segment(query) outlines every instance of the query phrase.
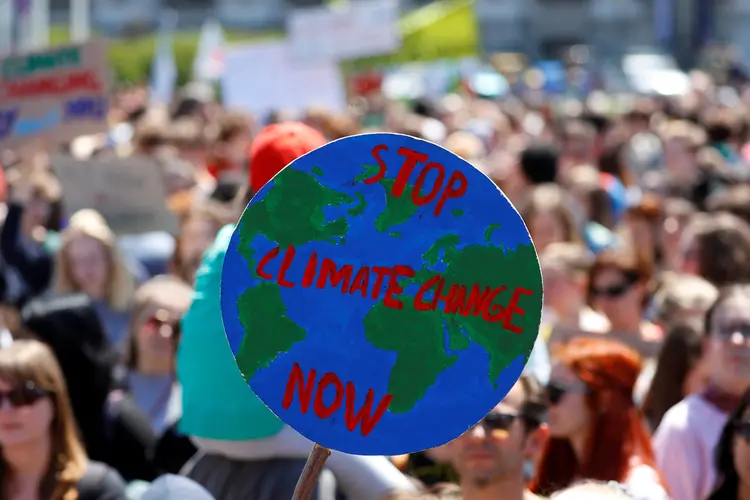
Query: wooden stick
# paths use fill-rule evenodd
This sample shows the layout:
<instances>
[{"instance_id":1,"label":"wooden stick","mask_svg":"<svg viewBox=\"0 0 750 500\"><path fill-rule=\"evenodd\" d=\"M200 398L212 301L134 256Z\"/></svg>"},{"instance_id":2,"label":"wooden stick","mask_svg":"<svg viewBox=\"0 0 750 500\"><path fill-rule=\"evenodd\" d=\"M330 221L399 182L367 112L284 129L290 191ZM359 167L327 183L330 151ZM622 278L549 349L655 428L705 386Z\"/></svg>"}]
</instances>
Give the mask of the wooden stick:
<instances>
[{"instance_id":1,"label":"wooden stick","mask_svg":"<svg viewBox=\"0 0 750 500\"><path fill-rule=\"evenodd\" d=\"M295 488L292 500L310 500L321 472L327 459L331 455L331 450L316 444L308 457L301 475Z\"/></svg>"}]
</instances>

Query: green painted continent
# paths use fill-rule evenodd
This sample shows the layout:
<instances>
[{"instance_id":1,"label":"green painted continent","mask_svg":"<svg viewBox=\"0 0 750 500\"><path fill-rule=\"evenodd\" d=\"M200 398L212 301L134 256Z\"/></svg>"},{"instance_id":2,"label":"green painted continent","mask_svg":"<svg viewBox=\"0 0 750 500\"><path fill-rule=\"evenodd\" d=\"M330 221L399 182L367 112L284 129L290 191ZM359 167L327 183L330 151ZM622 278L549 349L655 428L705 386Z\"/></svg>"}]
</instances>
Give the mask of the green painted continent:
<instances>
[{"instance_id":1,"label":"green painted continent","mask_svg":"<svg viewBox=\"0 0 750 500\"><path fill-rule=\"evenodd\" d=\"M254 239L261 234L285 250L288 245L298 246L311 241L335 242L347 235L348 225L345 216L327 223L323 207L354 203L354 198L321 185L314 176L298 170L288 169L274 179L274 184L261 203L254 203L247 208L239 227L240 237L238 251L245 260L253 276L257 278L255 253L251 246ZM246 380L251 379L259 368L267 366L282 352L288 352L295 343L304 340L306 331L287 316L287 308L281 297L277 283L261 280L259 284L246 290L237 301L239 319L245 333L237 357L237 361Z\"/></svg>"},{"instance_id":2,"label":"green painted continent","mask_svg":"<svg viewBox=\"0 0 750 500\"><path fill-rule=\"evenodd\" d=\"M382 301L375 304L365 317L365 336L376 348L397 352L397 358L389 379L389 392L393 397L389 410L394 413L404 413L410 411L436 381L439 374L458 359L456 352L467 349L472 341L480 345L489 356L488 380L494 386L499 375L522 352L530 352L535 339L541 310L541 286L535 251L532 245L518 245L513 251L494 246L470 245L462 249L457 249L460 237L448 234L439 239L423 254L424 268L417 270L415 278L399 281L402 287L415 283L422 284L437 273L428 268L436 263L441 254L446 267L442 275L444 279L443 294L447 293L452 285L464 285L468 296L473 284L478 284L481 288L507 286L507 291L500 294L493 303L506 306L516 286L531 290L532 296L521 295L518 305L525 310L524 316L514 314L512 324L521 328L524 334L520 335L504 329L501 322L488 322L479 315L447 314L443 311L445 304L441 301L435 311L419 311L414 308L414 297L403 294L398 297L405 305L399 310L385 307ZM393 325L404 325L394 329Z\"/></svg>"}]
</instances>

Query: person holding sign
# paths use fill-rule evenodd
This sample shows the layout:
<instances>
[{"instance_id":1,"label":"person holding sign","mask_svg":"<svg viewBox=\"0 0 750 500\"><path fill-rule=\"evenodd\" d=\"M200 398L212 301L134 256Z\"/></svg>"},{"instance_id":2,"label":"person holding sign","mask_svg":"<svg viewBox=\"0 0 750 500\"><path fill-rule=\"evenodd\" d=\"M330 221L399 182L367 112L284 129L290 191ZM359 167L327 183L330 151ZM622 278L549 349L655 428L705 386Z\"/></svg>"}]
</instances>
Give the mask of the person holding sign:
<instances>
[{"instance_id":1,"label":"person holding sign","mask_svg":"<svg viewBox=\"0 0 750 500\"><path fill-rule=\"evenodd\" d=\"M178 378L182 386L183 410L179 428L182 433L191 437L202 453L201 458L188 464L187 475L200 483L218 498L245 498L264 499L291 498L294 483L312 446L311 442L278 419L250 390L238 371L224 333L219 302L222 267L234 227L230 225L222 229L211 247L207 250L197 274L193 304L181 323L182 336L177 361ZM285 123L264 128L255 139L250 156L251 165L250 192L256 192L279 171L298 157L324 144L326 139L312 128L297 123ZM334 453L328 463L335 476L337 486L350 498L361 500L379 500L391 492L414 489L413 484L382 456L366 457ZM230 473L234 479L229 483L224 482Z\"/></svg>"},{"instance_id":2,"label":"person holding sign","mask_svg":"<svg viewBox=\"0 0 750 500\"><path fill-rule=\"evenodd\" d=\"M316 444L294 498L303 500L326 456L333 450L362 455L397 455L437 447L458 437L495 408L517 381L537 339L542 303L541 273L533 244L520 215L485 174L444 148L403 134L362 134L337 140L298 158L261 188L248 205L232 236L224 260L220 298L226 336L241 373L257 395L276 415Z\"/></svg>"}]
</instances>

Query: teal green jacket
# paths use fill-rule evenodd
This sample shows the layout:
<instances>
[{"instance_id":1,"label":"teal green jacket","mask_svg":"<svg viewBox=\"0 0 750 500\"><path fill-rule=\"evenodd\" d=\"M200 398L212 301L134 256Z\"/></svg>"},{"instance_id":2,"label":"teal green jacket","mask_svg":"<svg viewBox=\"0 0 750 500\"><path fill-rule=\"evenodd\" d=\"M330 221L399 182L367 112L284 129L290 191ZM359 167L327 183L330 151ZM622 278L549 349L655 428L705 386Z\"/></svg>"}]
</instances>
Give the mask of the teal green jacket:
<instances>
[{"instance_id":1,"label":"teal green jacket","mask_svg":"<svg viewBox=\"0 0 750 500\"><path fill-rule=\"evenodd\" d=\"M220 230L214 243L206 252L197 274L193 301L190 309L184 317L181 324L182 336L178 352L177 367L178 377L182 387L182 416L179 426L182 434L202 438L229 441L249 440L269 437L278 433L284 425L251 390L242 376L236 364L224 331L220 305L220 290L222 265L235 226L229 225Z\"/></svg>"}]
</instances>

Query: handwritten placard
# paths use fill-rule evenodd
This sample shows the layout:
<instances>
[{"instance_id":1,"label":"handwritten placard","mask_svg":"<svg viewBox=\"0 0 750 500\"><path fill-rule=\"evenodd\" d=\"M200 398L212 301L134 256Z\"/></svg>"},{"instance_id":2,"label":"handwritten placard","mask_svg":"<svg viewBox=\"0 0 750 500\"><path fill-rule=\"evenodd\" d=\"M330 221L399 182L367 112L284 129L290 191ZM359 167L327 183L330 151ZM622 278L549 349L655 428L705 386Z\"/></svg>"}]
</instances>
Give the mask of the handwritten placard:
<instances>
[{"instance_id":1,"label":"handwritten placard","mask_svg":"<svg viewBox=\"0 0 750 500\"><path fill-rule=\"evenodd\" d=\"M164 231L176 234L178 225L175 215L169 211L166 205L166 197L162 166L154 160L147 158L117 158L81 160L68 156L59 155L52 158L51 163L63 187L63 203L65 212L69 215L82 208L94 208L104 215L115 234L137 234L150 231Z\"/></svg>"},{"instance_id":2,"label":"handwritten placard","mask_svg":"<svg viewBox=\"0 0 750 500\"><path fill-rule=\"evenodd\" d=\"M364 134L335 141L296 160L257 193L241 217L224 261L221 302L226 335L240 369L254 391L274 413L308 438L325 447L356 454L395 455L442 445L469 429L500 401L519 377L537 336L542 304L542 281L535 250L519 214L488 177L454 154L434 144L399 134Z\"/></svg>"},{"instance_id":3,"label":"handwritten placard","mask_svg":"<svg viewBox=\"0 0 750 500\"><path fill-rule=\"evenodd\" d=\"M41 52L10 55L0 59L0 148L15 146L31 139L43 139L53 144L69 141L81 135L103 132L107 130L109 80L105 43L101 40L94 40L81 45L58 47Z\"/></svg>"}]
</instances>

